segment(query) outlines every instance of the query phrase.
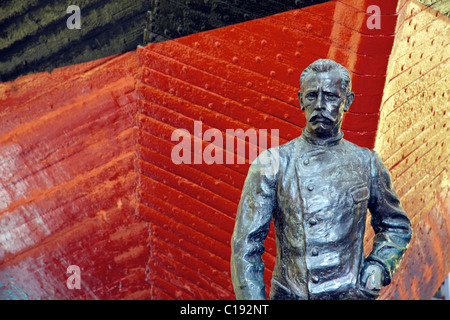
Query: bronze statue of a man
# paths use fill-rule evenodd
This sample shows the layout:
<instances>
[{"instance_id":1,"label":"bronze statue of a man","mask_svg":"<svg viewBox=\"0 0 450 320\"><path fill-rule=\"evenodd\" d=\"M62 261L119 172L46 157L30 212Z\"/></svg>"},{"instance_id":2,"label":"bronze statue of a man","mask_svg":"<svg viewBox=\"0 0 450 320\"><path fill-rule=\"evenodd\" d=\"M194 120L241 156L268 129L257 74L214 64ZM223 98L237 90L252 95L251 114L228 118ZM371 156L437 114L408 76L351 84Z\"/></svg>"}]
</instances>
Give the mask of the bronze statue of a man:
<instances>
[{"instance_id":1,"label":"bronze statue of a man","mask_svg":"<svg viewBox=\"0 0 450 320\"><path fill-rule=\"evenodd\" d=\"M303 71L300 78L301 89L298 94L300 105L304 111L307 122L301 136L283 145L265 151L251 164L242 192L232 238L231 275L237 299L266 299L263 277L264 267L262 256L265 249L264 243L272 219L275 227L277 252L270 293L270 299L374 299L378 297L381 287L389 284L409 244L412 233L411 224L401 205L391 182L390 174L375 151L360 147L344 139L340 129L344 113L348 110L354 98L351 88L350 76L346 68L332 60L321 59L314 62ZM375 233L373 249L365 259L363 247L367 208L372 213L371 223Z\"/></svg>"}]
</instances>

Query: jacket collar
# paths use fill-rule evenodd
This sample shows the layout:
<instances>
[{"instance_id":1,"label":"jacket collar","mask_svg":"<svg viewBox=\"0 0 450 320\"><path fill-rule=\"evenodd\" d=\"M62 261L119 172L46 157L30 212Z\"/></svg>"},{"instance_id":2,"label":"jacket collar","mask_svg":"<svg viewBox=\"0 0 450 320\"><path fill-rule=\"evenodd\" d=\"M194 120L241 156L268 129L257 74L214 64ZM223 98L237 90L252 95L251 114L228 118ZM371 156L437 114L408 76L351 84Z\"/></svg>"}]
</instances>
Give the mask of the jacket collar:
<instances>
[{"instance_id":1,"label":"jacket collar","mask_svg":"<svg viewBox=\"0 0 450 320\"><path fill-rule=\"evenodd\" d=\"M311 134L305 129L304 130L303 128L301 137L307 142L313 145L321 146L326 147L333 146L339 144L343 137L344 134L341 130L336 136L326 139L321 139L316 137Z\"/></svg>"}]
</instances>

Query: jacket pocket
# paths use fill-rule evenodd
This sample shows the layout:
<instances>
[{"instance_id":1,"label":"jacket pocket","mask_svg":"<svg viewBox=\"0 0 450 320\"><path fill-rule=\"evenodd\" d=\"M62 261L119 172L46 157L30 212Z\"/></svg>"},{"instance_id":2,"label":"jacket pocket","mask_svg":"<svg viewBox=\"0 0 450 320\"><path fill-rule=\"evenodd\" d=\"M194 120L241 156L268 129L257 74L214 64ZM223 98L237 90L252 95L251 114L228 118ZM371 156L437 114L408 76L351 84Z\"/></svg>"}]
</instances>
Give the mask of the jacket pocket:
<instances>
[{"instance_id":1,"label":"jacket pocket","mask_svg":"<svg viewBox=\"0 0 450 320\"><path fill-rule=\"evenodd\" d=\"M271 289L270 296L271 300L291 300L292 298L292 294L290 289L279 281L273 277L271 281Z\"/></svg>"},{"instance_id":2,"label":"jacket pocket","mask_svg":"<svg viewBox=\"0 0 450 320\"><path fill-rule=\"evenodd\" d=\"M368 187L365 185L361 186L361 185L353 187L350 189L350 193L355 204L359 203L368 200L370 196L370 192Z\"/></svg>"}]
</instances>

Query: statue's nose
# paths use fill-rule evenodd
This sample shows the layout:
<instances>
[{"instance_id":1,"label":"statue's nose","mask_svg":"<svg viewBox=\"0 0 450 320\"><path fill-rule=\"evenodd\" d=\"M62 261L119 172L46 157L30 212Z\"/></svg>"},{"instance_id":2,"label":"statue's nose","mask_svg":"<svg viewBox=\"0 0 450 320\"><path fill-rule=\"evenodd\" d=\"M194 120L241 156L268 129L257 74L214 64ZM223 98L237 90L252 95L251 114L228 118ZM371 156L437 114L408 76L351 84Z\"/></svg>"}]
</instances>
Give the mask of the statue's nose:
<instances>
[{"instance_id":1,"label":"statue's nose","mask_svg":"<svg viewBox=\"0 0 450 320\"><path fill-rule=\"evenodd\" d=\"M324 109L325 105L324 107L323 101L324 103L323 99L323 95L319 92L317 96L317 100L316 98L314 108L315 109L319 110Z\"/></svg>"}]
</instances>

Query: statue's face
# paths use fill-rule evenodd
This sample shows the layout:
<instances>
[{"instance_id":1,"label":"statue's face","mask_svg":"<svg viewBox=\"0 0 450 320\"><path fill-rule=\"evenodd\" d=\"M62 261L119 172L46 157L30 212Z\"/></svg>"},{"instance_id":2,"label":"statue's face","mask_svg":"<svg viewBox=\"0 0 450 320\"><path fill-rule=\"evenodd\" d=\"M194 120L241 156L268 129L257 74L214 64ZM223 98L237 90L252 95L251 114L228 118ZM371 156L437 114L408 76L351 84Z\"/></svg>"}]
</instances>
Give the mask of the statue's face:
<instances>
[{"instance_id":1,"label":"statue's face","mask_svg":"<svg viewBox=\"0 0 450 320\"><path fill-rule=\"evenodd\" d=\"M328 72L313 73L306 78L302 84L302 90L299 91L299 99L302 110L304 110L307 123L305 129L310 133L321 138L326 138L337 134L340 130L344 112L348 111L349 107L353 100L354 94L350 92L348 93L341 89L342 79L338 71L332 71Z\"/></svg>"}]
</instances>

